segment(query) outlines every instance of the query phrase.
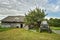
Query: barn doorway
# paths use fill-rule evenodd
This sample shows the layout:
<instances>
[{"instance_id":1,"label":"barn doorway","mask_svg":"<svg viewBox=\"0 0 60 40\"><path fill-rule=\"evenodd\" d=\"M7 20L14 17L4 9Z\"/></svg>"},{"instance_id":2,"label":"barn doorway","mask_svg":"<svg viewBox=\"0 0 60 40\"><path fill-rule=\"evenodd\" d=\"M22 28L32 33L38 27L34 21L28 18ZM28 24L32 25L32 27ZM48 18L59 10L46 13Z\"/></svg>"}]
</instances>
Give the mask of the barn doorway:
<instances>
[{"instance_id":1,"label":"barn doorway","mask_svg":"<svg viewBox=\"0 0 60 40\"><path fill-rule=\"evenodd\" d=\"M20 28L20 24L16 24L16 28Z\"/></svg>"},{"instance_id":2,"label":"barn doorway","mask_svg":"<svg viewBox=\"0 0 60 40\"><path fill-rule=\"evenodd\" d=\"M19 28L19 26L16 26L16 28Z\"/></svg>"},{"instance_id":3,"label":"barn doorway","mask_svg":"<svg viewBox=\"0 0 60 40\"><path fill-rule=\"evenodd\" d=\"M22 23L20 27L23 28L23 24Z\"/></svg>"}]
</instances>

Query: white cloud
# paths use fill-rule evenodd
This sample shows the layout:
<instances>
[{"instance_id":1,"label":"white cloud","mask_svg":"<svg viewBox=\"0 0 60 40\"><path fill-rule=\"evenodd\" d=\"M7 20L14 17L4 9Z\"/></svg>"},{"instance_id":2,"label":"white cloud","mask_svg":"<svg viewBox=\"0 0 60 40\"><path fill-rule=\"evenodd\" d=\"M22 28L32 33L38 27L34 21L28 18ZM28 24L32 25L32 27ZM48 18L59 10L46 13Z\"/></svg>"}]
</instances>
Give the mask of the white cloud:
<instances>
[{"instance_id":1,"label":"white cloud","mask_svg":"<svg viewBox=\"0 0 60 40\"><path fill-rule=\"evenodd\" d=\"M2 4L9 4L9 2L2 2Z\"/></svg>"},{"instance_id":2,"label":"white cloud","mask_svg":"<svg viewBox=\"0 0 60 40\"><path fill-rule=\"evenodd\" d=\"M11 10L7 9L3 10L2 8L0 11L1 16L2 15L23 15L23 12L21 11L16 10L12 9Z\"/></svg>"},{"instance_id":3,"label":"white cloud","mask_svg":"<svg viewBox=\"0 0 60 40\"><path fill-rule=\"evenodd\" d=\"M8 16L6 15L1 15L0 13L0 20L1 20L6 17Z\"/></svg>"},{"instance_id":4,"label":"white cloud","mask_svg":"<svg viewBox=\"0 0 60 40\"><path fill-rule=\"evenodd\" d=\"M59 6L57 6L56 5L55 10L59 10Z\"/></svg>"},{"instance_id":5,"label":"white cloud","mask_svg":"<svg viewBox=\"0 0 60 40\"><path fill-rule=\"evenodd\" d=\"M46 0L0 0L0 14L5 15L24 15L24 12L25 14L28 10L32 9L32 11L35 7L36 9L36 6L40 8L45 9L48 11L52 12L56 12L60 11L60 0L57 0L56 4L51 4L47 3L50 1Z\"/></svg>"},{"instance_id":6,"label":"white cloud","mask_svg":"<svg viewBox=\"0 0 60 40\"><path fill-rule=\"evenodd\" d=\"M51 18L55 19L56 18L60 19L60 17L46 17L44 18L49 20Z\"/></svg>"},{"instance_id":7,"label":"white cloud","mask_svg":"<svg viewBox=\"0 0 60 40\"><path fill-rule=\"evenodd\" d=\"M60 11L60 6L58 5L51 5L47 6L49 8L45 8L48 10L52 12L56 12Z\"/></svg>"}]
</instances>

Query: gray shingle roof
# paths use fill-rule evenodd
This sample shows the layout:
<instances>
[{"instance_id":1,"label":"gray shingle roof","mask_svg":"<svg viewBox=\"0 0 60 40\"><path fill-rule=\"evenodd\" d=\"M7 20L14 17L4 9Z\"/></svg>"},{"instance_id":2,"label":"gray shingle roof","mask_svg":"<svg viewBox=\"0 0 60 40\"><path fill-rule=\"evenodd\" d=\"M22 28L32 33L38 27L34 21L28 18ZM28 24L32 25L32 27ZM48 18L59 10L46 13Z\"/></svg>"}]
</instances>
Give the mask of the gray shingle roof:
<instances>
[{"instance_id":1,"label":"gray shingle roof","mask_svg":"<svg viewBox=\"0 0 60 40\"><path fill-rule=\"evenodd\" d=\"M4 22L24 22L24 16L9 16L3 19L1 20Z\"/></svg>"}]
</instances>

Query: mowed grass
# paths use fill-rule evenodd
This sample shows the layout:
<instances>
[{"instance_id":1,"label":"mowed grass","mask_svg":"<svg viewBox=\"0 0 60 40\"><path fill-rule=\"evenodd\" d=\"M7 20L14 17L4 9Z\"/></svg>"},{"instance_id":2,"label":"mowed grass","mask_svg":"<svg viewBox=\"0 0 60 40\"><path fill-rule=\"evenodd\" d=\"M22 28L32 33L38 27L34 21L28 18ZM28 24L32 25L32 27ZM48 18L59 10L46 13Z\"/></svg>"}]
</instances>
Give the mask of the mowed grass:
<instances>
[{"instance_id":1,"label":"mowed grass","mask_svg":"<svg viewBox=\"0 0 60 40\"><path fill-rule=\"evenodd\" d=\"M52 30L60 30L60 27L51 27Z\"/></svg>"},{"instance_id":2,"label":"mowed grass","mask_svg":"<svg viewBox=\"0 0 60 40\"><path fill-rule=\"evenodd\" d=\"M0 32L0 40L60 40L60 35L58 34L50 33L52 34L48 33L44 33L34 32L22 29L18 28L19 29L16 28L14 29L13 29L5 31Z\"/></svg>"},{"instance_id":3,"label":"mowed grass","mask_svg":"<svg viewBox=\"0 0 60 40\"><path fill-rule=\"evenodd\" d=\"M15 28L4 28L0 27L0 32L1 32L5 31L10 30Z\"/></svg>"}]
</instances>

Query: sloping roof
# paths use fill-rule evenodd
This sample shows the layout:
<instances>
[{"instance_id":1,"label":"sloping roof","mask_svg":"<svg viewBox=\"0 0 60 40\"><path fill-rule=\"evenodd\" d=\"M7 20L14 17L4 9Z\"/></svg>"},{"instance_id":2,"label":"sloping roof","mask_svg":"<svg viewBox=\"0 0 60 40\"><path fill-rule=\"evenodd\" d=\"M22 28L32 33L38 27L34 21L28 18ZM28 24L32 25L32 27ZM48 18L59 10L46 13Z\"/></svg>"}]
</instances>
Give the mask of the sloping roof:
<instances>
[{"instance_id":1,"label":"sloping roof","mask_svg":"<svg viewBox=\"0 0 60 40\"><path fill-rule=\"evenodd\" d=\"M1 20L4 22L24 22L24 16L9 16L3 19Z\"/></svg>"}]
</instances>

